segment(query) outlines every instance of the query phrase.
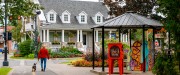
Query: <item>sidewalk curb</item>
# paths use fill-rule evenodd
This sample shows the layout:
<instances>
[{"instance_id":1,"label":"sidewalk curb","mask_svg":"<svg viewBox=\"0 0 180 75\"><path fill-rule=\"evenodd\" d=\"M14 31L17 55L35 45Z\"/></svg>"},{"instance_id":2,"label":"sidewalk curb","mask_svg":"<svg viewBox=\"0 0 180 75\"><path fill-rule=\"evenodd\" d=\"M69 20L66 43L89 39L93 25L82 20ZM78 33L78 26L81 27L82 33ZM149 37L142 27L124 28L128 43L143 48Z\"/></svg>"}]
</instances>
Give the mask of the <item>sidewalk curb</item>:
<instances>
[{"instance_id":1,"label":"sidewalk curb","mask_svg":"<svg viewBox=\"0 0 180 75\"><path fill-rule=\"evenodd\" d=\"M12 75L12 74L14 70L13 67L12 69L8 74L8 75Z\"/></svg>"}]
</instances>

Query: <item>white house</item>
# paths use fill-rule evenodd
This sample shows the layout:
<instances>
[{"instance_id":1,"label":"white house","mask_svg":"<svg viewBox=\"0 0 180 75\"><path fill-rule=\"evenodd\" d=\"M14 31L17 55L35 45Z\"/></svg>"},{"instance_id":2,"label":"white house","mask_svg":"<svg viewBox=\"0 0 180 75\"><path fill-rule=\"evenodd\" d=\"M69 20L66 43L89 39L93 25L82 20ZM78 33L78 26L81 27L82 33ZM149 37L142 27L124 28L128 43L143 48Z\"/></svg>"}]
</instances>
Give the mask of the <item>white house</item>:
<instances>
[{"instance_id":1,"label":"white house","mask_svg":"<svg viewBox=\"0 0 180 75\"><path fill-rule=\"evenodd\" d=\"M61 0L38 0L40 1L36 3L38 3L45 8L39 17L40 23L41 24L39 30L40 34L40 38L44 45L45 44L49 47L53 49L56 49L65 46L72 45L80 50L85 52L92 49L92 30L91 28L95 25L103 23L106 17L107 19L108 15L108 10L106 6L104 6L102 2L93 2L81 1ZM101 39L101 30L95 30L95 42L96 49L100 50L99 46L98 46ZM107 32L105 33L110 34L117 30L112 30L110 29L105 31ZM113 36L109 35L106 37L110 38ZM127 42L127 39L123 39L121 40L126 40ZM123 37L127 37L127 34L126 36ZM45 17L45 21L44 19Z\"/></svg>"}]
</instances>

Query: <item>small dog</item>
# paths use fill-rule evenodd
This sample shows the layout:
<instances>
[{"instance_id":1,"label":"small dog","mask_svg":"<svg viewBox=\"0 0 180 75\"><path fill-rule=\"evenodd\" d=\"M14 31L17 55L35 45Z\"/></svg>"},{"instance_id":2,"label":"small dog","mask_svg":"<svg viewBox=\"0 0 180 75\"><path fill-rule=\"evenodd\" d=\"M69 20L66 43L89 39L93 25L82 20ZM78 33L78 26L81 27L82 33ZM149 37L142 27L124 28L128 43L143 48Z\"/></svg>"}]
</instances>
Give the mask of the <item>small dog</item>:
<instances>
[{"instance_id":1,"label":"small dog","mask_svg":"<svg viewBox=\"0 0 180 75\"><path fill-rule=\"evenodd\" d=\"M32 67L32 72L35 72L36 70L36 64L38 63L34 63Z\"/></svg>"}]
</instances>

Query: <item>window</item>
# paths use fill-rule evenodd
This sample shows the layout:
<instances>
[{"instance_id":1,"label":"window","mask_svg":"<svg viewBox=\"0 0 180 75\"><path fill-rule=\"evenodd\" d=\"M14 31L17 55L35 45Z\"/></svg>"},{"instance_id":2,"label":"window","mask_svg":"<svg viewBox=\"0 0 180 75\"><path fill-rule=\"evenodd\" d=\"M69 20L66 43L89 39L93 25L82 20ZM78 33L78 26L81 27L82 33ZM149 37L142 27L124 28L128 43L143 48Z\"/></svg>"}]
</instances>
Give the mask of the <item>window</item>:
<instances>
[{"instance_id":1,"label":"window","mask_svg":"<svg viewBox=\"0 0 180 75\"><path fill-rule=\"evenodd\" d=\"M97 16L97 22L100 23L101 21L101 16Z\"/></svg>"},{"instance_id":2,"label":"window","mask_svg":"<svg viewBox=\"0 0 180 75\"><path fill-rule=\"evenodd\" d=\"M81 15L81 22L85 22L85 15Z\"/></svg>"},{"instance_id":3,"label":"window","mask_svg":"<svg viewBox=\"0 0 180 75\"><path fill-rule=\"evenodd\" d=\"M54 21L54 14L50 14L50 21Z\"/></svg>"},{"instance_id":4,"label":"window","mask_svg":"<svg viewBox=\"0 0 180 75\"><path fill-rule=\"evenodd\" d=\"M68 15L64 15L64 21L68 21L69 17L68 19Z\"/></svg>"},{"instance_id":5,"label":"window","mask_svg":"<svg viewBox=\"0 0 180 75\"><path fill-rule=\"evenodd\" d=\"M34 27L35 26L31 25L31 29L34 29Z\"/></svg>"}]
</instances>

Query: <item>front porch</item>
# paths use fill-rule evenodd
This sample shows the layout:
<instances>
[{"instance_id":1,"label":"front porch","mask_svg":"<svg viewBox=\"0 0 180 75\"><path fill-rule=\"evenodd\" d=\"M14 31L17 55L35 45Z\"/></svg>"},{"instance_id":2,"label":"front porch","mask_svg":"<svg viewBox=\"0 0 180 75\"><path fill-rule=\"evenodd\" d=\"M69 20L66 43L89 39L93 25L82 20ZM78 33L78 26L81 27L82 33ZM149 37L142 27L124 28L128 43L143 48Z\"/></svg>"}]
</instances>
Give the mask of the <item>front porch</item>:
<instances>
[{"instance_id":1,"label":"front porch","mask_svg":"<svg viewBox=\"0 0 180 75\"><path fill-rule=\"evenodd\" d=\"M58 50L60 48L64 47L73 46L73 47L78 49L79 51L86 52L93 51L91 50L92 48L92 31L90 30L53 30L47 29L44 29L40 30L40 38L41 42L47 46L45 47L47 47L53 50L54 51ZM117 30L115 29L111 30L106 30L105 33L106 34L105 38L110 39L116 39L120 36L121 37L121 41L124 42L128 42L128 33L124 34L122 33L119 35L116 34ZM95 49L98 53L99 52L101 48L100 43L102 39L101 40L101 36L102 34L100 30L95 30L95 34L94 32L95 37L94 42L95 40Z\"/></svg>"}]
</instances>

